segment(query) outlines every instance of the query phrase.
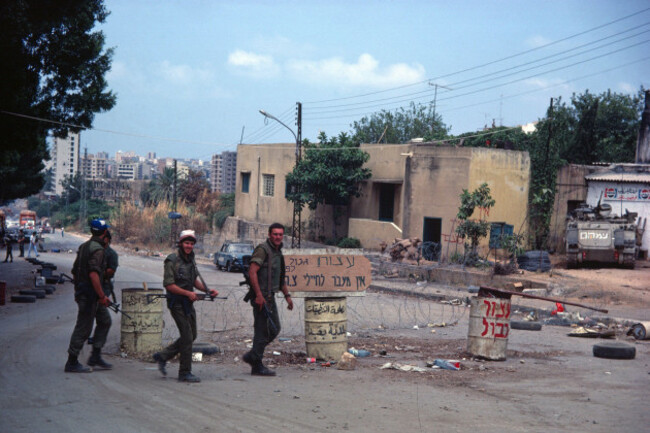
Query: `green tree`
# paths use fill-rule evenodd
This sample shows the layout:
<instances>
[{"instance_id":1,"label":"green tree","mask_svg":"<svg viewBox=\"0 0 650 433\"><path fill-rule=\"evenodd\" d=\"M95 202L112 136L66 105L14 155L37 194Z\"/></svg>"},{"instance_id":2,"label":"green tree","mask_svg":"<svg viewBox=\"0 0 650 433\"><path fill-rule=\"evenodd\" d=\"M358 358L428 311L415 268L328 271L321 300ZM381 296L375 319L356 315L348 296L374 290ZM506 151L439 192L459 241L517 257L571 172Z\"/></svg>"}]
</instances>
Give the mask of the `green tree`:
<instances>
[{"instance_id":1,"label":"green tree","mask_svg":"<svg viewBox=\"0 0 650 433\"><path fill-rule=\"evenodd\" d=\"M166 167L161 175L160 175L148 183L147 187L141 192L141 199L143 203L151 205L151 204L155 205L161 202L172 202L173 198L174 174L174 168Z\"/></svg>"},{"instance_id":2,"label":"green tree","mask_svg":"<svg viewBox=\"0 0 650 433\"><path fill-rule=\"evenodd\" d=\"M489 185L484 183L471 193L464 189L460 196L461 202L457 216L460 221L456 231L460 238L465 239L469 239L469 244L465 242L465 263L470 264L474 264L478 258L478 253L477 251L480 239L486 237L490 229L490 225L485 218L490 208L494 206L495 200L491 197ZM479 210L478 218L470 219L475 211L477 207Z\"/></svg>"},{"instance_id":3,"label":"green tree","mask_svg":"<svg viewBox=\"0 0 650 433\"><path fill-rule=\"evenodd\" d=\"M415 138L422 138L426 140L443 139L447 137L449 129L442 121L441 115L434 113L432 105L417 105L411 101L408 110L402 107L394 111L382 110L353 123L351 133L357 143L378 143L380 140L387 143L405 143Z\"/></svg>"},{"instance_id":4,"label":"green tree","mask_svg":"<svg viewBox=\"0 0 650 433\"><path fill-rule=\"evenodd\" d=\"M313 144L306 141L304 147L304 157L288 175L286 179L288 188L287 199L302 206L306 204L310 209L316 209L319 204L332 205L333 239L337 239L336 227L338 220L337 206L348 206L350 197L360 195L359 182L370 178L371 174L370 170L362 166L368 161L369 155L359 149L347 134L342 133L337 137L328 138L325 133L321 132L318 143Z\"/></svg>"},{"instance_id":5,"label":"green tree","mask_svg":"<svg viewBox=\"0 0 650 433\"><path fill-rule=\"evenodd\" d=\"M189 170L188 177L181 182L179 188L180 197L189 204L195 204L203 191L210 189L210 185L205 177L203 172L196 170Z\"/></svg>"},{"instance_id":6,"label":"green tree","mask_svg":"<svg viewBox=\"0 0 650 433\"><path fill-rule=\"evenodd\" d=\"M92 126L95 113L111 109L115 103L115 95L106 90L107 84L104 77L110 68L112 49L104 50L104 35L95 29L96 24L104 22L108 14L101 0L68 0L61 2L52 2L32 0L5 0L0 3L0 100L2 104L0 115L1 144L0 163L0 203L37 193L44 184L43 161L49 159L45 137L51 132L60 137L67 133L67 127L47 122L41 122L15 115L24 115L88 127Z\"/></svg>"}]
</instances>

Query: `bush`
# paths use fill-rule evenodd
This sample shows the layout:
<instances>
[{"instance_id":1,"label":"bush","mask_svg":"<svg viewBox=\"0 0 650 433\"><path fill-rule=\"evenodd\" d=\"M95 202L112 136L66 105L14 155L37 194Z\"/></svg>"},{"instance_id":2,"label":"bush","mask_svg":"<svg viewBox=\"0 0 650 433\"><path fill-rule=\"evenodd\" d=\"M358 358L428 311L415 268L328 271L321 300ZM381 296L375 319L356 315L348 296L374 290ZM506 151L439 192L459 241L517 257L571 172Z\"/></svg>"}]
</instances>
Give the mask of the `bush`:
<instances>
[{"instance_id":1,"label":"bush","mask_svg":"<svg viewBox=\"0 0 650 433\"><path fill-rule=\"evenodd\" d=\"M347 238L343 238L338 242L337 246L340 248L361 248L361 242L357 238L353 238L345 237Z\"/></svg>"}]
</instances>

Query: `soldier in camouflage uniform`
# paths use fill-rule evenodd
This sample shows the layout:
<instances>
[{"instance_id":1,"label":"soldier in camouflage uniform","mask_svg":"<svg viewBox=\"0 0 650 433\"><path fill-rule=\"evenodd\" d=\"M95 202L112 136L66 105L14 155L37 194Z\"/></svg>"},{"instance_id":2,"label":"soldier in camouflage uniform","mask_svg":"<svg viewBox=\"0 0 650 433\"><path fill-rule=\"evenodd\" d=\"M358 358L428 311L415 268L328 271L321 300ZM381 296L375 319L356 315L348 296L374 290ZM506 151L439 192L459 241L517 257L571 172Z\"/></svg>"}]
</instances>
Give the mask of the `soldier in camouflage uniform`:
<instances>
[{"instance_id":1,"label":"soldier in camouflage uniform","mask_svg":"<svg viewBox=\"0 0 650 433\"><path fill-rule=\"evenodd\" d=\"M191 230L183 230L180 235L178 243L178 251L169 255L164 262L164 277L163 284L168 292L167 305L180 333L179 338L160 352L154 354L153 358L157 362L161 373L166 376L166 362L180 353L180 360L178 380L182 382L200 382L200 378L192 374L192 344L197 336L196 314L193 304L198 298L193 288L208 293L213 297L218 295L217 291L213 289L208 290L201 281L194 259L193 247L196 242L195 232Z\"/></svg>"},{"instance_id":2,"label":"soldier in camouflage uniform","mask_svg":"<svg viewBox=\"0 0 650 433\"><path fill-rule=\"evenodd\" d=\"M251 366L251 374L259 376L275 376L275 372L264 366L262 362L266 346L272 342L278 335L281 327L275 298L275 294L281 290L287 303L287 309L293 310L293 303L284 278L285 270L284 259L281 251L284 232L284 227L278 223L274 223L269 228L267 241L257 246L252 254L249 272L250 285L254 295L250 301L253 308L254 324L253 348L241 358Z\"/></svg>"},{"instance_id":3,"label":"soldier in camouflage uniform","mask_svg":"<svg viewBox=\"0 0 650 433\"><path fill-rule=\"evenodd\" d=\"M107 309L110 304L109 298L105 296L102 286L105 268L104 249L109 226L104 220L96 219L91 222L92 238L79 247L72 271L74 277L75 293L75 300L78 305L78 312L76 324L70 340L68 351L69 357L64 369L65 372L78 373L91 372L91 368L82 365L78 360L78 356L82 349L84 343L88 338L92 330L93 323L97 317L97 327L93 344L92 354L88 361L90 366L102 369L109 369L113 367L101 358L101 349L105 343L108 332L111 325L111 319Z\"/></svg>"}]
</instances>

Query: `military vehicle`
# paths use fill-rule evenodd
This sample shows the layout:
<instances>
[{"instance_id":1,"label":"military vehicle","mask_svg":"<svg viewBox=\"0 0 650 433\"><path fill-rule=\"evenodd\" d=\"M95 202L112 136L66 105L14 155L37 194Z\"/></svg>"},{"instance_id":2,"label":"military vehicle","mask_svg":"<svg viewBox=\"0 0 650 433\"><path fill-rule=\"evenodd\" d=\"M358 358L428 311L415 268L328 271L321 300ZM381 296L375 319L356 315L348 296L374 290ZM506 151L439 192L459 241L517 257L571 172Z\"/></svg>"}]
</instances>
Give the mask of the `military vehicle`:
<instances>
[{"instance_id":1,"label":"military vehicle","mask_svg":"<svg viewBox=\"0 0 650 433\"><path fill-rule=\"evenodd\" d=\"M577 267L585 263L607 263L616 264L633 269L635 265L635 260L638 252L640 237L635 223L637 216L637 212L626 212L624 216L612 215L612 206L606 203L601 204L600 199L598 204L595 208L584 204L577 208L569 218L566 231L566 243L567 267Z\"/></svg>"}]
</instances>

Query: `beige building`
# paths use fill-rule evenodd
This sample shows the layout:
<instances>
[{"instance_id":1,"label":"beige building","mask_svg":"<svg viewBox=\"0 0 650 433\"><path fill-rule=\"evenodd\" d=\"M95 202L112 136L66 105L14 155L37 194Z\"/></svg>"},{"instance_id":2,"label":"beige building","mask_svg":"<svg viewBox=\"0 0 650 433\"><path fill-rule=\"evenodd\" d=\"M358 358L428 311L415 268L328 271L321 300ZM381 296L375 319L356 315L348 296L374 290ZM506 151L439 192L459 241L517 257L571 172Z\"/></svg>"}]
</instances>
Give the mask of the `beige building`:
<instances>
[{"instance_id":1,"label":"beige building","mask_svg":"<svg viewBox=\"0 0 650 433\"><path fill-rule=\"evenodd\" d=\"M337 234L358 238L365 248L378 248L382 242L392 243L395 238L418 237L424 240L440 243L443 256L463 248L454 233L462 189L472 191L486 181L496 202L486 217L488 221L510 224L517 233L526 222L530 169L530 159L527 152L488 148L455 147L418 143L417 144L387 145L366 144L360 147L371 156L366 166L372 170L372 177L361 185L362 196L352 199L346 215L341 216ZM238 145L235 215L245 220L267 223L277 221L291 227L293 205L285 197L285 178L295 164L295 148L293 144L273 144L269 145ZM314 212L304 209L302 214L303 238L317 240L329 237L331 232L331 209L327 206L321 206Z\"/></svg>"},{"instance_id":2,"label":"beige building","mask_svg":"<svg viewBox=\"0 0 650 433\"><path fill-rule=\"evenodd\" d=\"M462 241L454 234L458 223L456 219L463 188L472 191L487 182L496 205L484 216L488 221L509 224L518 233L526 222L530 169L530 160L527 152L488 148L443 146L423 143L399 145L362 145L362 149L371 155L367 165L372 171L372 178L362 186L362 197L352 201L348 236L360 239L365 248L376 248L383 242L389 244L396 238L416 237L423 240L441 244L441 253L444 258L456 251L462 252ZM487 249L487 238L483 243Z\"/></svg>"}]
</instances>

